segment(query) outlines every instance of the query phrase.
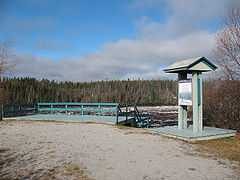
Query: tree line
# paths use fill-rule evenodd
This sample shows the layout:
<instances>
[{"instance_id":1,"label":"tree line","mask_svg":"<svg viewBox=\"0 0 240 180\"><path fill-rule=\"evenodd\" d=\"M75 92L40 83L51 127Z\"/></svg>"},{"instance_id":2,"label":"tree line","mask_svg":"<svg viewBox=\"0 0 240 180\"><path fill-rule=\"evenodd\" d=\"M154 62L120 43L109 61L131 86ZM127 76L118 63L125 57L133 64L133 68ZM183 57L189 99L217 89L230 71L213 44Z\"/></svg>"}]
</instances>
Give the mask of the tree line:
<instances>
[{"instance_id":1,"label":"tree line","mask_svg":"<svg viewBox=\"0 0 240 180\"><path fill-rule=\"evenodd\" d=\"M46 79L38 80L34 78L3 78L2 83L2 90L4 93L4 97L3 99L4 103L13 104L26 103L49 102L73 102L104 103L108 102L124 104L134 103L144 105L167 104L177 104L177 81L173 80L127 80L117 81L83 82L64 82L50 81Z\"/></svg>"},{"instance_id":2,"label":"tree line","mask_svg":"<svg viewBox=\"0 0 240 180\"><path fill-rule=\"evenodd\" d=\"M39 80L32 78L3 78L15 63L15 59L11 49L11 41L7 40L0 40L0 104L18 103L49 102L115 102L123 104L129 103L146 104L177 104L177 81L171 80L134 80L90 82L62 82L50 81L45 79ZM206 125L224 128L236 129L240 131L240 58L240 4L237 0L230 3L226 3L226 9L221 20L222 26L215 39L212 56L214 61L218 64L220 71L219 81L205 81L203 84L204 104L203 102L204 116L204 121Z\"/></svg>"}]
</instances>

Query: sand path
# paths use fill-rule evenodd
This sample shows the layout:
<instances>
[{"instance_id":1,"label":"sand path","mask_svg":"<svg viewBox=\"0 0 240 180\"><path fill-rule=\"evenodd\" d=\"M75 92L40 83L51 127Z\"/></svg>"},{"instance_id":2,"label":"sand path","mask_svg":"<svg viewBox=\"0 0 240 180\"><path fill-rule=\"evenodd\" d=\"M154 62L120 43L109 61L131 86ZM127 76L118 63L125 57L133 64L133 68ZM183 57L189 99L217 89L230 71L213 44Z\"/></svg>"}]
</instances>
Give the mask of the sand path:
<instances>
[{"instance_id":1,"label":"sand path","mask_svg":"<svg viewBox=\"0 0 240 180\"><path fill-rule=\"evenodd\" d=\"M26 179L88 179L85 175L92 179L103 180L109 180L164 179L237 179L237 174L227 165L219 164L217 160L209 159L188 155L194 145L190 145L184 142L163 137L159 135L152 135L144 133L146 131L142 129L137 129L123 130L110 125L98 124L66 123L13 121L11 122L1 122L0 127L0 177Z\"/></svg>"}]
</instances>

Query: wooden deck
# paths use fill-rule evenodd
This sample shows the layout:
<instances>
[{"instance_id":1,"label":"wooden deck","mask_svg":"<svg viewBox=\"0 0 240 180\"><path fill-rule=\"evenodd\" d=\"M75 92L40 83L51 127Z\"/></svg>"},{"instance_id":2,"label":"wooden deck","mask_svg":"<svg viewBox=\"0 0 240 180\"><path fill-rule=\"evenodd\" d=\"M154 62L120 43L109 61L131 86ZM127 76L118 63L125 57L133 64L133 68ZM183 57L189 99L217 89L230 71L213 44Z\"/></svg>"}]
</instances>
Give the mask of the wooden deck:
<instances>
[{"instance_id":1,"label":"wooden deck","mask_svg":"<svg viewBox=\"0 0 240 180\"><path fill-rule=\"evenodd\" d=\"M72 122L98 122L112 124L116 124L116 116L106 116L88 115L74 115L56 114L42 114L38 115L32 115L13 117L3 118L3 120L42 120L55 121ZM123 125L131 124L134 118L132 117L128 117L127 121L126 118L127 117L123 117L119 116L118 119L118 124Z\"/></svg>"},{"instance_id":2,"label":"wooden deck","mask_svg":"<svg viewBox=\"0 0 240 180\"><path fill-rule=\"evenodd\" d=\"M222 138L235 136L236 132L235 130L231 130L218 128L204 126L203 130L199 132L193 132L193 126L191 125L186 129L182 130L178 130L178 127L176 126L168 126L164 127L156 128L149 129L150 132L158 133L163 135L165 136L172 137L189 141L209 140L212 139Z\"/></svg>"}]
</instances>

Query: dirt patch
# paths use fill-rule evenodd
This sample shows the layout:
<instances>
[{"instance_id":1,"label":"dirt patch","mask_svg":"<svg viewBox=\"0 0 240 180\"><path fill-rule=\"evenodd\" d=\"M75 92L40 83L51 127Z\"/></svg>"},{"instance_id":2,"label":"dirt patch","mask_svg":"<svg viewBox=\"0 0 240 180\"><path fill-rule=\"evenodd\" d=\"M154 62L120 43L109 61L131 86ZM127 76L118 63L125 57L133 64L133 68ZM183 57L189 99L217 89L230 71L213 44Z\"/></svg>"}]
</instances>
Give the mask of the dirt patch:
<instances>
[{"instance_id":1,"label":"dirt patch","mask_svg":"<svg viewBox=\"0 0 240 180\"><path fill-rule=\"evenodd\" d=\"M132 179L236 179L240 177L232 167L232 164L219 158L210 156L206 158L196 155L187 153L200 153L195 149L200 146L199 144L191 144L149 133L145 133L147 130L134 128L124 129L120 129L116 126L100 124L65 123L61 126L55 122L36 122L28 123L24 121L12 121L0 125L0 133L1 137L0 146L3 149L0 152L0 177L14 179L98 179L113 180ZM202 152L203 154L208 155L208 153Z\"/></svg>"}]
</instances>

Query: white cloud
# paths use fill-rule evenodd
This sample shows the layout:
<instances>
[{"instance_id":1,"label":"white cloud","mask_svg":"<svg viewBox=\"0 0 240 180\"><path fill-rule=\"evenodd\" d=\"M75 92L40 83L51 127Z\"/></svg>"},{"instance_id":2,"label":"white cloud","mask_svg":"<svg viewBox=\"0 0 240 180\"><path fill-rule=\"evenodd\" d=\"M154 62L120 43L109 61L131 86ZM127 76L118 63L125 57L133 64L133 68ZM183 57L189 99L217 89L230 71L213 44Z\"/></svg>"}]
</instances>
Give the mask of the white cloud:
<instances>
[{"instance_id":1,"label":"white cloud","mask_svg":"<svg viewBox=\"0 0 240 180\"><path fill-rule=\"evenodd\" d=\"M30 48L34 50L47 51L72 51L76 50L76 48L73 44L66 42L60 42L55 39L50 39L38 38L38 40L37 38L30 47Z\"/></svg>"},{"instance_id":2,"label":"white cloud","mask_svg":"<svg viewBox=\"0 0 240 180\"><path fill-rule=\"evenodd\" d=\"M59 61L38 57L28 54L22 54L22 62L17 67L19 72L28 76L34 76L62 80L85 81L109 79L121 79L124 77L132 77L131 74L137 74L135 75L142 78L146 77L150 77L151 73L155 79L157 77L152 72L157 72L160 76L159 67L165 67L177 60L203 55L208 57L211 44L213 39L213 35L203 31L199 31L199 32L187 35L176 40L145 39L133 40L122 39L116 43L104 45L100 51L90 53L80 58L66 58ZM139 76L140 73L143 76Z\"/></svg>"},{"instance_id":3,"label":"white cloud","mask_svg":"<svg viewBox=\"0 0 240 180\"><path fill-rule=\"evenodd\" d=\"M159 79L165 75L165 77L174 77L163 73L161 69L168 66L176 61L194 57L203 56L209 58L214 39L214 33L209 32L200 26L202 24L194 21L201 21L205 18L216 18L219 11L220 7L215 10L216 6L222 6L222 0L205 1L195 0L197 1L184 0L180 2L176 0L166 1L173 11L164 24L158 22L150 21L147 17L143 17L135 21L135 27L139 33L136 40L122 39L114 43L109 43L103 44L100 50L89 53L79 58L66 58L59 61L38 57L30 54L22 54L22 62L17 66L18 72L22 72L22 75L41 77L66 81L94 81L108 79L139 78ZM145 0L144 3L154 3L155 0Z\"/></svg>"},{"instance_id":4,"label":"white cloud","mask_svg":"<svg viewBox=\"0 0 240 180\"><path fill-rule=\"evenodd\" d=\"M167 21L162 24L155 24L154 22L149 24L142 29L141 24L142 26L148 21L147 17L143 17L137 24L143 34L146 34L146 31L150 33L153 29L161 31L164 35L165 38L176 38L182 35L188 34L198 30L206 28L202 26L210 26L213 21L218 19L220 15L224 8L226 1L224 0L192 0L133 0L130 6L130 10L134 9L138 11L143 11L149 8L155 9L157 11L159 10L164 11L163 15L167 16ZM165 7L162 9L158 7ZM167 10L168 13L166 13L166 8ZM206 23L210 23L209 25Z\"/></svg>"}]
</instances>

